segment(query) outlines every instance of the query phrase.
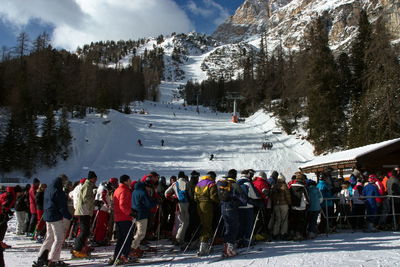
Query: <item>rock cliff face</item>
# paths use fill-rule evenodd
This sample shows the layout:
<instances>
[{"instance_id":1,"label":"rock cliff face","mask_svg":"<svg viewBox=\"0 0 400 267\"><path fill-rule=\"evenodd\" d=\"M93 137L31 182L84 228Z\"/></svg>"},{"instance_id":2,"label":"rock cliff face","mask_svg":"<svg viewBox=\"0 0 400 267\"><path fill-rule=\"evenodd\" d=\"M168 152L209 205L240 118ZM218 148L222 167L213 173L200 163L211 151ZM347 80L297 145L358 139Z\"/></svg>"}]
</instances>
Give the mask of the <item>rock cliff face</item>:
<instances>
[{"instance_id":1,"label":"rock cliff face","mask_svg":"<svg viewBox=\"0 0 400 267\"><path fill-rule=\"evenodd\" d=\"M296 48L307 33L312 21L319 16L323 16L327 22L329 33L331 48L345 48L354 36L356 31L360 12L362 9L366 9L372 22L382 15L386 19L388 27L392 34L394 40L400 39L400 0L245 0L243 4L237 9L236 13L219 26L213 35L214 38L226 43L234 43L242 41L264 32L272 45L281 42L287 48Z\"/></svg>"}]
</instances>

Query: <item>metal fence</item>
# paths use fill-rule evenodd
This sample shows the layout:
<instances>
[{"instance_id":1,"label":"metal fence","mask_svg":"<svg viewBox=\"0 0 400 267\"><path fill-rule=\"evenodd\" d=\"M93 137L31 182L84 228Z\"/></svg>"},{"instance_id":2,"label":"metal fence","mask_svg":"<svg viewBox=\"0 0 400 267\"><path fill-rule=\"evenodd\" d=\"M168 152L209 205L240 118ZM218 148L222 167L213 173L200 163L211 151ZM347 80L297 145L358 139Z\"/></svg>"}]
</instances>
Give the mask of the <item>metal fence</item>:
<instances>
[{"instance_id":1,"label":"metal fence","mask_svg":"<svg viewBox=\"0 0 400 267\"><path fill-rule=\"evenodd\" d=\"M370 215L365 213L364 215L358 215L346 214L345 218L355 218L360 217L364 218L371 217L392 216L393 220L393 224L394 230L397 230L397 225L396 216L400 215L400 213L396 213L395 202L395 198L400 199L400 196L394 195L386 195L384 196L359 196L355 197L353 196L345 198L341 197L323 198L323 201L325 201L325 207L321 207L321 216L322 216L327 219L326 220L326 233L328 236L329 230L329 219L336 219L338 218L337 214L336 216L330 216L329 212L328 211L328 201L331 200L335 202L339 201L344 199L353 201L351 200L357 199L361 200L381 198L382 199L388 199L390 200L391 210L389 213L384 214L380 214Z\"/></svg>"}]
</instances>

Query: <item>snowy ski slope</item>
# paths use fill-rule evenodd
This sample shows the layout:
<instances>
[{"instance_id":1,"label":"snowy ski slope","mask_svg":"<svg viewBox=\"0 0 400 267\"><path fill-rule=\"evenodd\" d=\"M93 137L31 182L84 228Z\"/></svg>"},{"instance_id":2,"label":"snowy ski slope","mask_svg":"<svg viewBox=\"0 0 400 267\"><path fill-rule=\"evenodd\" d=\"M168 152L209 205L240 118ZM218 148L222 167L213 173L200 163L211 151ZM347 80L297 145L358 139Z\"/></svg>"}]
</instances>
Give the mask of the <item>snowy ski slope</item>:
<instances>
[{"instance_id":1,"label":"snowy ski slope","mask_svg":"<svg viewBox=\"0 0 400 267\"><path fill-rule=\"evenodd\" d=\"M196 113L196 107L184 107L179 104L172 104L147 102L135 104L132 108L139 110L143 109L150 114L141 114L135 113L127 115L112 110L105 118L101 118L99 114L90 114L83 120L71 120L71 127L74 135L73 152L69 160L62 162L53 169L44 168L39 170L38 177L47 181L64 172L74 181L86 176L88 170L94 170L101 180L126 174L130 175L133 179L137 179L154 170L165 176L176 175L178 171L182 170L189 173L193 170L198 170L203 174L208 171L213 170L220 174L225 173L228 169L233 168L240 170L250 168L257 170L277 170L288 176L297 170L299 165L313 158L312 152L313 147L307 142L285 134L272 134L277 129L274 118L260 111L247 119L245 123L235 124L231 122L229 114L215 113L206 108L200 107L200 114ZM261 150L261 145L266 139L274 144L273 150ZM215 160L209 161L210 154L215 154ZM138 138L144 143L141 148L137 143ZM160 146L162 138L165 142L165 147Z\"/></svg>"}]
</instances>

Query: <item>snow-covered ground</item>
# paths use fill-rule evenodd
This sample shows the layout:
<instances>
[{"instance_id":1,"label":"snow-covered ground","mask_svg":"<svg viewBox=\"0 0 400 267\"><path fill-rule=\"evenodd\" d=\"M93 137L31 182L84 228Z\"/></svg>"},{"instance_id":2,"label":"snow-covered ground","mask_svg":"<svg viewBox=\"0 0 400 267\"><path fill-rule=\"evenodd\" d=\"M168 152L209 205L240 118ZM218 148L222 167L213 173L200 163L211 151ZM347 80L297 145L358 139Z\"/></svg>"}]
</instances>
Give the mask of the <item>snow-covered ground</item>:
<instances>
[{"instance_id":1,"label":"snow-covered ground","mask_svg":"<svg viewBox=\"0 0 400 267\"><path fill-rule=\"evenodd\" d=\"M258 170L277 170L288 176L294 173L300 165L314 158L312 153L313 147L308 142L283 133L276 135L277 128L275 118L261 111L246 119L245 123L233 124L229 114L216 113L206 108L200 107L200 114L196 113L196 107L186 107L176 104L146 102L135 104L132 108L136 110L144 110L150 114L133 113L128 115L113 111L103 118L98 114L90 114L84 119L72 119L70 123L74 138L70 159L62 161L54 168L50 169L44 168L38 170L37 176L44 181L49 181L61 173L65 173L74 181L86 176L89 170L94 170L101 181L124 174L130 175L134 180L153 170L164 176L176 175L180 169L189 173L193 170L197 170L204 174L208 171L213 170L220 174L225 173L228 169L233 168L240 170L251 168ZM261 150L261 144L265 141L274 143L272 150ZM138 138L144 143L141 148L137 143ZM212 162L209 159L210 154L214 154L215 158ZM162 138L165 142L165 146L161 146Z\"/></svg>"},{"instance_id":2,"label":"snow-covered ground","mask_svg":"<svg viewBox=\"0 0 400 267\"><path fill-rule=\"evenodd\" d=\"M251 249L249 254L244 253L234 258L212 263L211 261L218 258L222 250L221 246L216 246L210 256L201 258L195 257L193 251L184 254L179 252L170 252L171 257L175 257L174 261L166 263L146 266L217 266L221 267L236 266L283 266L287 267L296 266L319 266L324 267L335 266L356 266L371 267L398 266L400 254L400 232L389 232L367 233L359 232L353 233L347 232L327 236L322 235L315 239L301 242L286 241L266 243L268 242L261 242ZM9 232L6 236L5 241L14 247L4 252L6 267L24 267L31 266L33 261L37 259L37 255L40 245L23 237L16 236ZM98 248L92 254L99 257L95 259L77 260L70 261L70 254L68 249L63 249L61 257L73 266L105 266L105 261L112 255L114 246ZM161 240L160 251L167 247L171 247L166 240ZM150 256L142 261L161 259L160 254ZM10 222L10 232L15 230L15 219Z\"/></svg>"}]
</instances>

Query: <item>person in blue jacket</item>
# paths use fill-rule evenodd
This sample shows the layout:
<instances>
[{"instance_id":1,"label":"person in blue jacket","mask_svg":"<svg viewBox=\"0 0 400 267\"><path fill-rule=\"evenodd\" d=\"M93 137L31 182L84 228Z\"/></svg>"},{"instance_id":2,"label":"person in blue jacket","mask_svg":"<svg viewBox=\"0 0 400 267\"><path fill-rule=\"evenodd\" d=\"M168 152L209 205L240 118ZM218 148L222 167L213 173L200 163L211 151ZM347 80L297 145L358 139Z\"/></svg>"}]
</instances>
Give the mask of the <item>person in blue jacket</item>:
<instances>
[{"instance_id":1,"label":"person in blue jacket","mask_svg":"<svg viewBox=\"0 0 400 267\"><path fill-rule=\"evenodd\" d=\"M317 226L317 221L321 208L321 203L323 198L321 193L319 189L317 188L317 184L315 181L311 180L307 180L307 188L310 201L309 207L308 210L308 237L310 238L314 238L316 237L318 233Z\"/></svg>"},{"instance_id":2,"label":"person in blue jacket","mask_svg":"<svg viewBox=\"0 0 400 267\"><path fill-rule=\"evenodd\" d=\"M156 206L157 204L153 199L148 196L146 189L146 184L142 182L136 182L135 189L132 194L132 209L136 212L135 221L137 231L134 237L131 248L132 248L132 252L129 256L138 257L142 257L144 251L139 248L140 243L144 238L146 234L149 216L150 216L150 210Z\"/></svg>"},{"instance_id":3,"label":"person in blue jacket","mask_svg":"<svg viewBox=\"0 0 400 267\"><path fill-rule=\"evenodd\" d=\"M327 231L326 226L327 222L327 218L325 217L329 217L334 215L334 205L332 200L325 200L321 203L321 207L323 216L321 217L321 221L319 225L318 229L320 233L324 233ZM332 198L333 196L332 189L332 185L326 181L329 177L324 173L322 173L319 178L319 183L318 181L317 187L320 191L324 199L325 198ZM333 225L333 221L331 217L329 220L329 224L332 228Z\"/></svg>"},{"instance_id":4,"label":"person in blue jacket","mask_svg":"<svg viewBox=\"0 0 400 267\"><path fill-rule=\"evenodd\" d=\"M377 206L376 199L374 198L368 198L365 200L367 215L367 231L376 231L375 226L374 228L374 223L376 219L375 215L377 214ZM376 176L374 175L370 175L368 180L368 184L364 187L363 192L362 190L364 196L369 197L376 196L380 196L377 186L375 184L376 180Z\"/></svg>"},{"instance_id":5,"label":"person in blue jacket","mask_svg":"<svg viewBox=\"0 0 400 267\"><path fill-rule=\"evenodd\" d=\"M68 178L66 175L62 174L55 179L50 185L45 192L44 199L44 210L43 219L46 223L46 227L47 231L46 238L39 252L39 257L37 262L34 262L33 266L36 267L49 266L47 267L65 266L66 264L60 260L60 255L65 236L66 230L72 217L68 209L67 196L63 190L63 186L68 182Z\"/></svg>"}]
</instances>

